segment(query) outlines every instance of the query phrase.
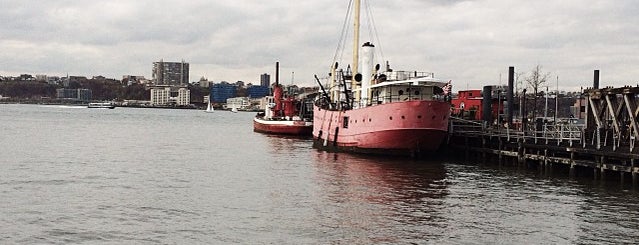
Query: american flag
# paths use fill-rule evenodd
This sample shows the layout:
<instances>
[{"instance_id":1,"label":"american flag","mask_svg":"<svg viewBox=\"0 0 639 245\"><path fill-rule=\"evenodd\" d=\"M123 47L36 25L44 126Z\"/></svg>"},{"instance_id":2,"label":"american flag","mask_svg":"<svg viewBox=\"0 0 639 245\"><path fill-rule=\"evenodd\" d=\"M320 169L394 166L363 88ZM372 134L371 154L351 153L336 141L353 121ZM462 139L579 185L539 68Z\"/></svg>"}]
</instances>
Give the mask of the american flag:
<instances>
[{"instance_id":1,"label":"american flag","mask_svg":"<svg viewBox=\"0 0 639 245\"><path fill-rule=\"evenodd\" d=\"M444 86L442 88L444 92L444 95L449 95L451 92L452 87L451 82L453 80L449 80L447 84Z\"/></svg>"}]
</instances>

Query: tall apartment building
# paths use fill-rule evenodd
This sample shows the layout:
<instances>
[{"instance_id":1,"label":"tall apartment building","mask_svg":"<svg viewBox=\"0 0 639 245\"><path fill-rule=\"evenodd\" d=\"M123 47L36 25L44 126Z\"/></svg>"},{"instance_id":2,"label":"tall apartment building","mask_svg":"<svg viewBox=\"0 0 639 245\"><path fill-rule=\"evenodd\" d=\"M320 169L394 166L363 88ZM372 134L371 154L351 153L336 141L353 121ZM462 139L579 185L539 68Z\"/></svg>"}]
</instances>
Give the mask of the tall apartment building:
<instances>
[{"instance_id":1,"label":"tall apartment building","mask_svg":"<svg viewBox=\"0 0 639 245\"><path fill-rule=\"evenodd\" d=\"M181 62L165 62L162 60L158 62L153 62L153 67L152 78L155 85L184 85L188 84L189 80L189 63Z\"/></svg>"},{"instance_id":2,"label":"tall apartment building","mask_svg":"<svg viewBox=\"0 0 639 245\"><path fill-rule=\"evenodd\" d=\"M260 75L260 86L266 87L270 87L270 75L266 73Z\"/></svg>"}]
</instances>

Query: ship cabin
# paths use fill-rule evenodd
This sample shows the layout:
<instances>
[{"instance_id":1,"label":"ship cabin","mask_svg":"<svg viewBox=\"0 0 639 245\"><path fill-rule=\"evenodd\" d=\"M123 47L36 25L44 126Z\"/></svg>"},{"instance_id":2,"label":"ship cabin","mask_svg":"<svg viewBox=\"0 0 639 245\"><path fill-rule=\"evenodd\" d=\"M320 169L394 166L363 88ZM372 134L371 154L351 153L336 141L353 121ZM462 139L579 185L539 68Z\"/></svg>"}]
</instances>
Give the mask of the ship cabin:
<instances>
[{"instance_id":1,"label":"ship cabin","mask_svg":"<svg viewBox=\"0 0 639 245\"><path fill-rule=\"evenodd\" d=\"M445 83L434 79L432 73L404 72L398 72L392 71L390 72L384 72L380 73L370 86L370 98L367 104L371 105L389 103L401 101L416 100L444 100L444 92L442 88L447 84Z\"/></svg>"}]
</instances>

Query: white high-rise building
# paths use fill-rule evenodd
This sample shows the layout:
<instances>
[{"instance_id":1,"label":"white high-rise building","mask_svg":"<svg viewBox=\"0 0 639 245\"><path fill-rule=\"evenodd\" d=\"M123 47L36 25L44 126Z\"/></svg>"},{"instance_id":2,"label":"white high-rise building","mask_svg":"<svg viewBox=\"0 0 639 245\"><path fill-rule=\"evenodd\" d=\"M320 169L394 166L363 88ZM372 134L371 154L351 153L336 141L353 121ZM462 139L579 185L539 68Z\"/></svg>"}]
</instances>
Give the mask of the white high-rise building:
<instances>
[{"instance_id":1,"label":"white high-rise building","mask_svg":"<svg viewBox=\"0 0 639 245\"><path fill-rule=\"evenodd\" d=\"M154 86L150 88L151 97L150 95L151 105L167 105L169 101L170 91L170 86Z\"/></svg>"},{"instance_id":2,"label":"white high-rise building","mask_svg":"<svg viewBox=\"0 0 639 245\"><path fill-rule=\"evenodd\" d=\"M190 104L190 90L186 87L179 87L164 85L160 85L156 86L150 86L151 100L151 105L158 106L164 106L173 105L182 106L186 106Z\"/></svg>"},{"instance_id":3,"label":"white high-rise building","mask_svg":"<svg viewBox=\"0 0 639 245\"><path fill-rule=\"evenodd\" d=\"M176 102L176 104L181 106L185 106L190 104L190 91L188 88L184 87L179 87L178 90L177 97L174 98Z\"/></svg>"}]
</instances>

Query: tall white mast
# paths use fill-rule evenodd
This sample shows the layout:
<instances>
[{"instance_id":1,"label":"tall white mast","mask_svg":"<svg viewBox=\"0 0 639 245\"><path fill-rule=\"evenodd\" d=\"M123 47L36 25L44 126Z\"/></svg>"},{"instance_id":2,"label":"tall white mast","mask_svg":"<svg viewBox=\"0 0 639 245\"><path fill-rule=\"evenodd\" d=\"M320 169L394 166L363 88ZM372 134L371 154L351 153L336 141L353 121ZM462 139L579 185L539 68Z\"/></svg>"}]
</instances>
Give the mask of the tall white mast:
<instances>
[{"instance_id":1,"label":"tall white mast","mask_svg":"<svg viewBox=\"0 0 639 245\"><path fill-rule=\"evenodd\" d=\"M359 57L359 45L360 23L360 0L354 0L354 23L353 52L352 75L353 77L351 81L351 91L355 91L357 88L357 81L354 79L356 74L358 73ZM359 94L354 92L355 101L359 101Z\"/></svg>"}]
</instances>

